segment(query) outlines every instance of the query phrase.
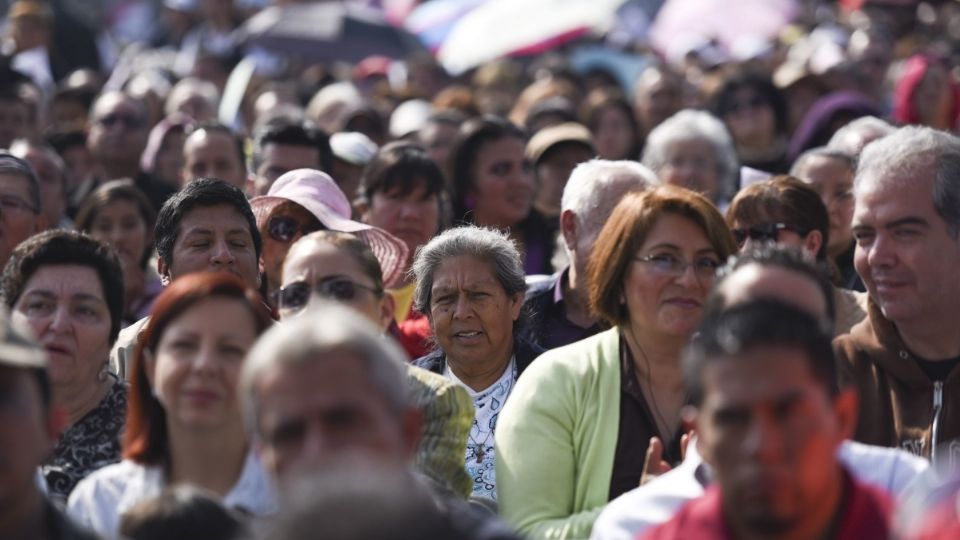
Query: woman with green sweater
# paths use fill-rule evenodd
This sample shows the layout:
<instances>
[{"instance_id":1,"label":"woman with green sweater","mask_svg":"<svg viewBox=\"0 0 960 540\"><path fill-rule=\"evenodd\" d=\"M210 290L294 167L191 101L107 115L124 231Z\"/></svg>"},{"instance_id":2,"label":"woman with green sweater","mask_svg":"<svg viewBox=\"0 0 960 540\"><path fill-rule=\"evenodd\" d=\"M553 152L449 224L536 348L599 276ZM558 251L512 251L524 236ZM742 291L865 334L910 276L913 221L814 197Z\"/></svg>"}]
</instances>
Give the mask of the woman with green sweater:
<instances>
[{"instance_id":1,"label":"woman with green sweater","mask_svg":"<svg viewBox=\"0 0 960 540\"><path fill-rule=\"evenodd\" d=\"M608 501L637 486L643 478L660 474L681 460L681 409L686 403L680 359L681 352L700 322L703 304L711 288L716 268L736 251L735 242L721 215L706 197L675 186L660 186L641 193L629 193L618 205L597 238L588 268L590 305L612 328L595 336L545 353L524 373L500 415L496 439L499 508L502 516L531 538L588 538L594 521Z\"/></svg>"}]
</instances>

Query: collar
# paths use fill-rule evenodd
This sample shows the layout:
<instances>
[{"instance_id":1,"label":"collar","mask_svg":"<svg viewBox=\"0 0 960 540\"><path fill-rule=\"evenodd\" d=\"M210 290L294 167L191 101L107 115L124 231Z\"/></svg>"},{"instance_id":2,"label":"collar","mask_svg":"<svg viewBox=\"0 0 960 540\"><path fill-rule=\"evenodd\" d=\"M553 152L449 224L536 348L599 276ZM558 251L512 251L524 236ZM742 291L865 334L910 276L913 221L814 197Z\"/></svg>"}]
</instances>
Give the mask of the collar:
<instances>
[{"instance_id":1,"label":"collar","mask_svg":"<svg viewBox=\"0 0 960 540\"><path fill-rule=\"evenodd\" d=\"M553 300L554 304L561 304L564 300L563 285L567 281L569 272L569 267L566 267L560 274L554 285Z\"/></svg>"}]
</instances>

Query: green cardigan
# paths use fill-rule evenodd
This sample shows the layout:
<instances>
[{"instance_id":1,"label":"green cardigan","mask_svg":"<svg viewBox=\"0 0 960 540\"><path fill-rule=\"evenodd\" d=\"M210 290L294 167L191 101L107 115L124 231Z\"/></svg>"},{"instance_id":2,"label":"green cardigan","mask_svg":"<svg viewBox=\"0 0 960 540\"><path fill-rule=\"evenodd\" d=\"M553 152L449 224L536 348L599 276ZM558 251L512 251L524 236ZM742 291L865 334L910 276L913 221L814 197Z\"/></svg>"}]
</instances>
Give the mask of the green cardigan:
<instances>
[{"instance_id":1,"label":"green cardigan","mask_svg":"<svg viewBox=\"0 0 960 540\"><path fill-rule=\"evenodd\" d=\"M619 357L620 337L617 327L583 340L548 352L534 361L519 379L499 417L495 434L498 503L501 515L531 539L588 539L594 521L608 501L614 456L618 436L621 375Z\"/></svg>"}]
</instances>

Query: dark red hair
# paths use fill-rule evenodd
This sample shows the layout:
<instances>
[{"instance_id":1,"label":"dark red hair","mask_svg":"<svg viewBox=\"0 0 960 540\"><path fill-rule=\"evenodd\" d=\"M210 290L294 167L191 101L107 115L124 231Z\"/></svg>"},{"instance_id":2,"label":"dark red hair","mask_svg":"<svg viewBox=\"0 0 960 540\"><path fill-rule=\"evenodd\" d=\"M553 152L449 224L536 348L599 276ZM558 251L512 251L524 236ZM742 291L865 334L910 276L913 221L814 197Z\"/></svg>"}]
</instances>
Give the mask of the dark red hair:
<instances>
[{"instance_id":1,"label":"dark red hair","mask_svg":"<svg viewBox=\"0 0 960 540\"><path fill-rule=\"evenodd\" d=\"M165 410L151 389L144 363L144 351L156 354L156 348L167 326L192 307L204 300L215 297L239 300L245 304L254 320L258 335L272 324L270 312L259 293L245 284L243 280L233 274L214 272L198 272L175 280L157 299L151 312L150 319L139 336L131 368L131 382L123 441L123 457L144 464L155 464L165 462L168 455L168 439Z\"/></svg>"}]
</instances>

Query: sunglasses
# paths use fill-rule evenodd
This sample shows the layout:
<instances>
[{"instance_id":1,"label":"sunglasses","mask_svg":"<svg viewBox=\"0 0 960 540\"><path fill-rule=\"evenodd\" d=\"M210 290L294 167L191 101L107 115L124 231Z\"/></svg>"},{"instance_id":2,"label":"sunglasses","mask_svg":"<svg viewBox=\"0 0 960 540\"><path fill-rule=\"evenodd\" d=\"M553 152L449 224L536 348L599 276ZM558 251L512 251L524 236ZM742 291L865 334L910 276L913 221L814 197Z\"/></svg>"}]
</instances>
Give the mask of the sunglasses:
<instances>
[{"instance_id":1,"label":"sunglasses","mask_svg":"<svg viewBox=\"0 0 960 540\"><path fill-rule=\"evenodd\" d=\"M738 246L742 247L748 239L756 242L763 241L768 241L777 242L779 239L779 233L785 230L794 232L801 236L805 236L809 231L787 224L780 222L775 223L767 223L745 228L738 228L731 230Z\"/></svg>"},{"instance_id":2,"label":"sunglasses","mask_svg":"<svg viewBox=\"0 0 960 540\"><path fill-rule=\"evenodd\" d=\"M355 299L361 290L369 292L378 297L383 294L383 289L364 285L352 281L344 277L334 276L322 280L313 286L305 281L296 281L280 289L274 293L274 300L279 309L286 312L294 312L302 310L309 302L313 292L324 298L341 302L349 302Z\"/></svg>"},{"instance_id":3,"label":"sunglasses","mask_svg":"<svg viewBox=\"0 0 960 540\"><path fill-rule=\"evenodd\" d=\"M129 130L137 129L143 125L143 121L139 118L130 115L114 114L108 114L98 119L97 123L107 128L111 128L115 125L119 124L126 129Z\"/></svg>"},{"instance_id":4,"label":"sunglasses","mask_svg":"<svg viewBox=\"0 0 960 540\"><path fill-rule=\"evenodd\" d=\"M289 242L298 237L320 230L324 230L324 227L320 225L302 225L294 218L283 216L277 216L269 219L267 226L267 232L272 239L279 242Z\"/></svg>"}]
</instances>

